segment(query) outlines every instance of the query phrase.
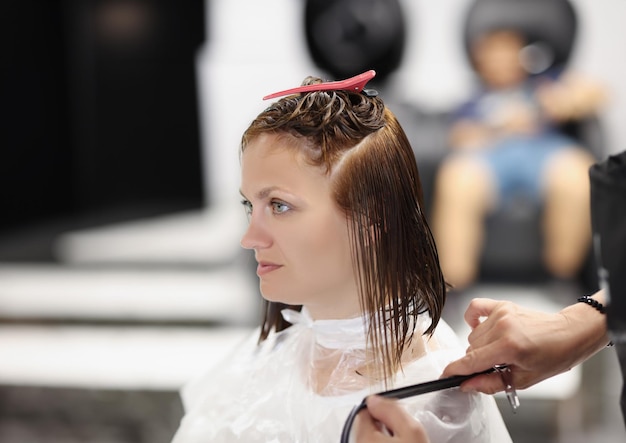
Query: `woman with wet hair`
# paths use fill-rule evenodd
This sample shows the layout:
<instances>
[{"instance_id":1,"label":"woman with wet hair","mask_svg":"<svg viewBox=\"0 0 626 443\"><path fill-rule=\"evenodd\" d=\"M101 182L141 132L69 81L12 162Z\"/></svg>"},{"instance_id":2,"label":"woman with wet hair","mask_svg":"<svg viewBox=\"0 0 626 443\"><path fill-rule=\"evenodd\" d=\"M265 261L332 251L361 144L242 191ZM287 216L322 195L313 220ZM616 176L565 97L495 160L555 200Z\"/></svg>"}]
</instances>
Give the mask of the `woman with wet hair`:
<instances>
[{"instance_id":1,"label":"woman with wet hair","mask_svg":"<svg viewBox=\"0 0 626 443\"><path fill-rule=\"evenodd\" d=\"M300 87L267 96L281 98L258 115L244 133L241 145L241 193L250 224L240 243L255 252L261 293L264 299L264 317L259 331L217 367L182 390L186 414L174 439L174 443L225 442L338 442L343 424L353 406L371 393L438 378L447 363L463 353L451 329L440 319L447 289L439 264L436 247L423 211L422 192L414 153L400 123L373 90L362 89L375 72L371 71L343 82L326 82L309 76ZM502 442L511 441L492 398L479 394L469 394L453 389L404 400L405 409L422 423L434 441L461 442Z\"/></svg>"}]
</instances>

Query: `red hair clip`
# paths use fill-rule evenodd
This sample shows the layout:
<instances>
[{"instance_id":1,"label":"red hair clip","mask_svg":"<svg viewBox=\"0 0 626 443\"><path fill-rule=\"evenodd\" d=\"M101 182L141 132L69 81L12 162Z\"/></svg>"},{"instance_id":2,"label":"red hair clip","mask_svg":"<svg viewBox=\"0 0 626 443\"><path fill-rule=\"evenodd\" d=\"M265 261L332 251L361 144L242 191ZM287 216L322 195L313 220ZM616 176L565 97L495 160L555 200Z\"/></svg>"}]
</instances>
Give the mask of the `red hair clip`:
<instances>
[{"instance_id":1,"label":"red hair clip","mask_svg":"<svg viewBox=\"0 0 626 443\"><path fill-rule=\"evenodd\" d=\"M263 100L299 93L319 91L342 90L357 92L362 92L365 86L376 74L374 70L370 70L363 73L347 79L339 81L324 82L316 84L301 86L278 92L263 97ZM365 90L365 93L369 96L376 96L377 92L373 90Z\"/></svg>"}]
</instances>

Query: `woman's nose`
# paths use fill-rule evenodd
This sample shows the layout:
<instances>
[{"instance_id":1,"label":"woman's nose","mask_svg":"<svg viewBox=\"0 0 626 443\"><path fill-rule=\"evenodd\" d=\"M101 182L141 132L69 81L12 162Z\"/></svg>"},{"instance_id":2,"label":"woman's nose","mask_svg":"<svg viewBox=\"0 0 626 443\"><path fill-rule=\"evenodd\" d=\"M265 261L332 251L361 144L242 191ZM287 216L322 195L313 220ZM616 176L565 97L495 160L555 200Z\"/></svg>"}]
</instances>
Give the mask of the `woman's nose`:
<instances>
[{"instance_id":1,"label":"woman's nose","mask_svg":"<svg viewBox=\"0 0 626 443\"><path fill-rule=\"evenodd\" d=\"M250 218L248 227L241 239L240 243L243 248L248 249L260 249L269 247L271 243L271 238L266 227L264 226L262 221L251 215Z\"/></svg>"}]
</instances>

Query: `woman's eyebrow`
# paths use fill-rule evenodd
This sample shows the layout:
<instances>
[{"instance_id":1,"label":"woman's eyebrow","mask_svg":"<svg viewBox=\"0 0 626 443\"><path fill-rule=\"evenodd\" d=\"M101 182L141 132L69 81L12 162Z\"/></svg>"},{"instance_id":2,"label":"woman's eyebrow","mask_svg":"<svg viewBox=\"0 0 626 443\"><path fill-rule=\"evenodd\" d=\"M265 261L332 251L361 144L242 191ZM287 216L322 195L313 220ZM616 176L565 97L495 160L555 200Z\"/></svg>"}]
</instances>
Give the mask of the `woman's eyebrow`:
<instances>
[{"instance_id":1,"label":"woman's eyebrow","mask_svg":"<svg viewBox=\"0 0 626 443\"><path fill-rule=\"evenodd\" d=\"M281 188L277 186L269 186L267 187L262 189L256 193L255 197L260 200L262 200L268 197L270 193L276 190L286 192L288 191L285 191ZM240 188L239 193L240 193L242 197L247 198L244 194L242 190Z\"/></svg>"}]
</instances>

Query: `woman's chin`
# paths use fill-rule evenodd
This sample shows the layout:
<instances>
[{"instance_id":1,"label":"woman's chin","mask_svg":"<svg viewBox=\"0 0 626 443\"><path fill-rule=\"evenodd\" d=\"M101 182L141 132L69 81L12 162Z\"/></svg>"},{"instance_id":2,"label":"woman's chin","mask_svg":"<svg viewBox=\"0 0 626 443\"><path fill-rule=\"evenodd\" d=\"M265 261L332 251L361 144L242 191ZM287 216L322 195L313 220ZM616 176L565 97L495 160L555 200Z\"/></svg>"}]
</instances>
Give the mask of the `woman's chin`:
<instances>
[{"instance_id":1,"label":"woman's chin","mask_svg":"<svg viewBox=\"0 0 626 443\"><path fill-rule=\"evenodd\" d=\"M279 303L286 303L283 301L283 297L281 297L273 291L268 290L261 285L260 291L262 296L265 300L274 302Z\"/></svg>"},{"instance_id":2,"label":"woman's chin","mask_svg":"<svg viewBox=\"0 0 626 443\"><path fill-rule=\"evenodd\" d=\"M293 300L290 300L286 297L282 296L274 291L268 290L261 287L260 290L261 295L266 301L271 302L287 304L295 304Z\"/></svg>"}]
</instances>

